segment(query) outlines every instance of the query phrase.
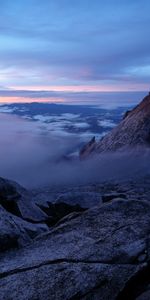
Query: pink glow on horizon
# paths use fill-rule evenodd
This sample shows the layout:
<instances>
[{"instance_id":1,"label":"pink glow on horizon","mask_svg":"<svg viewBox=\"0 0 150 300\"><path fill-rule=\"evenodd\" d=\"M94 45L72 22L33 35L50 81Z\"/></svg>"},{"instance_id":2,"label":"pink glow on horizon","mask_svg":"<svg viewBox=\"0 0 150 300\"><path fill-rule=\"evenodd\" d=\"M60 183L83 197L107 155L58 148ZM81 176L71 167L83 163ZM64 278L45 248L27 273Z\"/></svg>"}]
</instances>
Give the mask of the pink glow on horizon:
<instances>
[{"instance_id":1,"label":"pink glow on horizon","mask_svg":"<svg viewBox=\"0 0 150 300\"><path fill-rule=\"evenodd\" d=\"M57 86L13 86L9 87L9 97L7 94L7 90L5 95L0 96L0 103L10 103L14 102L19 103L44 102L57 103L67 103L68 97L66 100L64 94L63 96L63 92L77 93L81 93L85 92L89 93L98 92L105 92L109 93L114 92L139 92L143 91L144 92L149 90L149 85L147 84L131 83L125 84L119 85L115 84L111 85L79 85ZM32 91L39 92L43 91L48 92L58 92L60 93L60 97L56 96L52 94L51 95L45 94L44 96L46 97L35 97L29 96L24 94L24 90L26 92L31 92ZM20 96L14 95L14 93L11 97L11 89L14 92L20 91ZM75 98L73 102L76 102ZM91 100L92 102L92 97Z\"/></svg>"},{"instance_id":2,"label":"pink glow on horizon","mask_svg":"<svg viewBox=\"0 0 150 300\"><path fill-rule=\"evenodd\" d=\"M1 105L3 103L26 103L37 102L41 102L45 103L43 102L59 103L63 103L66 101L62 98L37 98L21 97L22 96L18 97L12 96L13 97L8 97L2 96L4 97L0 97L0 101Z\"/></svg>"},{"instance_id":3,"label":"pink glow on horizon","mask_svg":"<svg viewBox=\"0 0 150 300\"><path fill-rule=\"evenodd\" d=\"M140 91L144 91L149 90L149 84L131 83L127 83L129 84L123 84L118 86L114 84L110 85L79 85L59 86L12 86L9 88L18 91L24 90L25 91L47 91L62 92L123 92L136 91L136 92Z\"/></svg>"}]
</instances>

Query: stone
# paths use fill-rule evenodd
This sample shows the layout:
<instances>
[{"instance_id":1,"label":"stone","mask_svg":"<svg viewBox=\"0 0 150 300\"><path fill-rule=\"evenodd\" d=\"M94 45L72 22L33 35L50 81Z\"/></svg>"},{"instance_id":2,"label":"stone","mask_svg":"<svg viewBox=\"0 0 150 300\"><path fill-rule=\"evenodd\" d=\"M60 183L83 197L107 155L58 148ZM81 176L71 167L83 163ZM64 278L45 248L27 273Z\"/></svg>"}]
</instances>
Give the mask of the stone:
<instances>
[{"instance_id":1,"label":"stone","mask_svg":"<svg viewBox=\"0 0 150 300\"><path fill-rule=\"evenodd\" d=\"M32 195L25 189L21 186L15 182L1 178L0 179L0 205L9 212L15 215L16 216L23 218L25 220L29 220L33 222L43 222L47 217L41 209L36 205L34 201L32 201Z\"/></svg>"},{"instance_id":2,"label":"stone","mask_svg":"<svg viewBox=\"0 0 150 300\"><path fill-rule=\"evenodd\" d=\"M4 251L23 246L28 243L34 238L38 235L48 231L48 227L46 225L42 224L33 224L26 221L18 217L13 215L5 210L4 208L0 206L0 252L4 252Z\"/></svg>"},{"instance_id":3,"label":"stone","mask_svg":"<svg viewBox=\"0 0 150 300\"><path fill-rule=\"evenodd\" d=\"M132 200L115 200L90 209L72 219L66 221L57 225L47 233L39 236L29 245L19 250L14 250L14 254L9 255L9 253L3 254L0 261L0 299L12 300L33 299L45 300L92 299L97 300L104 299L123 299L127 292L130 300L130 292L138 297L139 293L137 286L135 291L136 281L139 286L139 278L146 280L146 275L149 270L150 237L149 238L150 218L150 204L148 201ZM145 253L147 253L145 260L140 263L139 258ZM143 289L140 293L143 294Z\"/></svg>"}]
</instances>

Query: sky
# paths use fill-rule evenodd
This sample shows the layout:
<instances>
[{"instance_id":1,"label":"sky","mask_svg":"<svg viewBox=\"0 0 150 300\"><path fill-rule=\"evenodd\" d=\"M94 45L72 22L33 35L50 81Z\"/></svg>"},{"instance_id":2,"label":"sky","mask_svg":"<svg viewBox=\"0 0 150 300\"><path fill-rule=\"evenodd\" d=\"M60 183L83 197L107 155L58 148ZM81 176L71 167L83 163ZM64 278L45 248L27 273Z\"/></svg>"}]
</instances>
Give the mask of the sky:
<instances>
[{"instance_id":1,"label":"sky","mask_svg":"<svg viewBox=\"0 0 150 300\"><path fill-rule=\"evenodd\" d=\"M95 94L99 100L101 93L136 92L137 96L139 91L149 91L150 87L149 81L150 73L150 0L130 0L96 0L92 1L86 0L13 0L0 0L0 102L16 102L47 101L63 103L71 101L80 102L81 97L84 103L88 98L91 102ZM127 98L131 99L131 95Z\"/></svg>"}]
</instances>

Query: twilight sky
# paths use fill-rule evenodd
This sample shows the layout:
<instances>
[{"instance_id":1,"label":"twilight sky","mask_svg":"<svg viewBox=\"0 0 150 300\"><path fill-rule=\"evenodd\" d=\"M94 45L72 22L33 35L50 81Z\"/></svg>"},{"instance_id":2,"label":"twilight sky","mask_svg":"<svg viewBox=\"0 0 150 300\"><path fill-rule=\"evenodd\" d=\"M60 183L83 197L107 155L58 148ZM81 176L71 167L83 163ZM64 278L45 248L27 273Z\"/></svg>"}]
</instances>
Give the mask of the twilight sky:
<instances>
[{"instance_id":1,"label":"twilight sky","mask_svg":"<svg viewBox=\"0 0 150 300\"><path fill-rule=\"evenodd\" d=\"M149 81L150 73L150 0L130 0L78 0L74 1L68 0L0 0L0 102L15 101L21 101L46 100L62 102L67 101L70 95L79 102L79 97L86 94L86 98L90 98L92 103L92 96L101 92L144 91L148 91L150 87Z\"/></svg>"}]
</instances>

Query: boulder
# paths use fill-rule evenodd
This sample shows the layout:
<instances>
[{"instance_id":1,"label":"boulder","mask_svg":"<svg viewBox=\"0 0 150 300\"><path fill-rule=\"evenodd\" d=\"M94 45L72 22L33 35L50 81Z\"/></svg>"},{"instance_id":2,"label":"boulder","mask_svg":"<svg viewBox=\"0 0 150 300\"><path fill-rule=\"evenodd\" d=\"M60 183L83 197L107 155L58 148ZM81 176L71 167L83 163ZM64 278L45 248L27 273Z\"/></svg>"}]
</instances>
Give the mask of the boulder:
<instances>
[{"instance_id":1,"label":"boulder","mask_svg":"<svg viewBox=\"0 0 150 300\"><path fill-rule=\"evenodd\" d=\"M0 206L0 252L2 252L15 248L21 247L30 242L38 235L48 231L48 227L46 225L42 224L33 224L26 221L14 215L7 212L4 208Z\"/></svg>"},{"instance_id":2,"label":"boulder","mask_svg":"<svg viewBox=\"0 0 150 300\"><path fill-rule=\"evenodd\" d=\"M32 199L32 197L31 193L15 182L6 179L0 178L0 205L9 212L16 216L23 218L24 220L28 220L32 222L42 222L46 220L47 219L47 215L38 207Z\"/></svg>"},{"instance_id":3,"label":"boulder","mask_svg":"<svg viewBox=\"0 0 150 300\"><path fill-rule=\"evenodd\" d=\"M0 178L0 252L4 252L4 251L23 246L29 242L38 235L47 231L48 231L48 226L42 222L48 219L47 215L42 212L38 206L36 206L29 192L16 183L2 178ZM30 219L30 222L26 221Z\"/></svg>"},{"instance_id":4,"label":"boulder","mask_svg":"<svg viewBox=\"0 0 150 300\"><path fill-rule=\"evenodd\" d=\"M77 205L84 209L91 208L100 204L102 201L100 193L92 191L84 191L78 190L80 191L70 191L62 193L58 196L55 202L55 204L61 203L61 202L65 203L69 205Z\"/></svg>"}]
</instances>

